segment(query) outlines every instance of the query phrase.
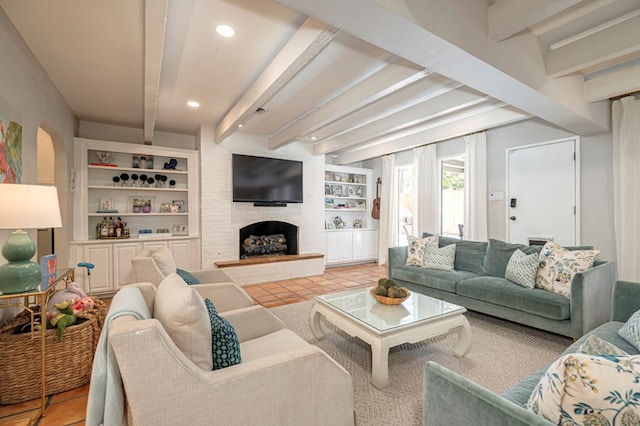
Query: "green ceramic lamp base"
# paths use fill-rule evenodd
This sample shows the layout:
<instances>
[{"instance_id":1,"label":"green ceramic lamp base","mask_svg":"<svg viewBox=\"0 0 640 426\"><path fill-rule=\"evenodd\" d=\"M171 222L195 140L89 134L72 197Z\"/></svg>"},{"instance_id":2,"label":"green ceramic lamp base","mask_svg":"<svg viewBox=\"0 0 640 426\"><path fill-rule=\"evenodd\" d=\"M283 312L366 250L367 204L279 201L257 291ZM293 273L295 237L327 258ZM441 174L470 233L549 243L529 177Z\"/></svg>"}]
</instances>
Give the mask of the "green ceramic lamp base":
<instances>
[{"instance_id":1,"label":"green ceramic lamp base","mask_svg":"<svg viewBox=\"0 0 640 426\"><path fill-rule=\"evenodd\" d=\"M2 254L9 262L0 267L0 291L4 294L12 294L28 292L36 289L41 282L42 274L40 266L36 263L30 261L36 252L34 243L25 232L18 230L13 233L5 243L2 248Z\"/></svg>"}]
</instances>

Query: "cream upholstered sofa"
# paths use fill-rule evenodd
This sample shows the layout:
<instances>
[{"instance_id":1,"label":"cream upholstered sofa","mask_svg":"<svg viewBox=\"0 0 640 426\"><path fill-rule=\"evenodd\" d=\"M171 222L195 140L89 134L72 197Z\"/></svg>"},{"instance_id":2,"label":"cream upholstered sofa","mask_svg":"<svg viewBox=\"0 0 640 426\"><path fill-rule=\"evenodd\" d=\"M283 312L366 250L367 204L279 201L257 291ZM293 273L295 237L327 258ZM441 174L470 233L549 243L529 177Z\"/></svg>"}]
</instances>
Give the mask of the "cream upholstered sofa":
<instances>
[{"instance_id":1,"label":"cream upholstered sofa","mask_svg":"<svg viewBox=\"0 0 640 426\"><path fill-rule=\"evenodd\" d=\"M250 296L222 270L218 269L201 270L187 271L202 284L195 284L199 291L205 298L212 293L217 295L211 299L216 299L216 305L221 312L229 310L252 306L253 302ZM139 283L146 282L152 283L157 287L167 276L177 271L176 262L168 248L161 247L155 250L144 249L135 256L131 261L135 282Z\"/></svg>"},{"instance_id":2,"label":"cream upholstered sofa","mask_svg":"<svg viewBox=\"0 0 640 426\"><path fill-rule=\"evenodd\" d=\"M146 303L150 319L139 319L134 315L117 315L108 325L108 343L114 354L121 376L127 408L127 423L136 425L179 424L202 425L208 424L315 425L354 425L352 378L349 373L319 348L306 342L290 330L274 315L262 306L254 306L225 312L220 315L232 324L240 342L242 363L214 371L202 368L194 360L192 347L200 343L200 338L180 342L185 336L184 324L180 325L182 334L178 339L172 338L166 328L167 313L160 314L159 309L166 310L166 300L175 301L176 308L189 310L182 295L163 296L165 302L159 302L161 293L166 287L164 280L158 289L149 284L138 284L122 290L138 292L136 296ZM192 305L203 303L195 286L187 286L194 291L188 299ZM117 297L117 293L111 308L118 309ZM197 316L192 312L187 312L188 319ZM107 319L114 316L110 309ZM174 273L167 281L177 277Z\"/></svg>"}]
</instances>

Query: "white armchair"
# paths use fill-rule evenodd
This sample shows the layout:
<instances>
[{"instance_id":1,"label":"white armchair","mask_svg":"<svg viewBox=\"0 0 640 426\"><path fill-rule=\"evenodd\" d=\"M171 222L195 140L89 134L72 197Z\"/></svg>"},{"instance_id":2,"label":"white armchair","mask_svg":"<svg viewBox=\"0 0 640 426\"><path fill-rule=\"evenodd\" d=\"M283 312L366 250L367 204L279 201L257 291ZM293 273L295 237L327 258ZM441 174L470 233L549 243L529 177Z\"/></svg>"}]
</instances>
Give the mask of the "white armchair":
<instances>
[{"instance_id":1,"label":"white armchair","mask_svg":"<svg viewBox=\"0 0 640 426\"><path fill-rule=\"evenodd\" d=\"M213 300L220 312L252 306L253 302L250 296L222 270L216 269L189 271L201 284L194 284L195 288L203 297ZM136 282L149 282L157 287L163 279L177 270L176 263L169 249L164 246L154 251L145 249L139 253L131 260L134 276Z\"/></svg>"},{"instance_id":2,"label":"white armchair","mask_svg":"<svg viewBox=\"0 0 640 426\"><path fill-rule=\"evenodd\" d=\"M350 374L319 348L306 342L287 328L276 316L260 305L221 314L233 325L237 332L242 354L242 363L219 370L207 371L198 367L177 347L158 319L140 319L127 315L116 318L111 324L108 333L109 344L113 350L122 378L127 404L128 425L184 424L197 425L222 424L247 425L253 424L270 425L354 425L353 387Z\"/></svg>"}]
</instances>

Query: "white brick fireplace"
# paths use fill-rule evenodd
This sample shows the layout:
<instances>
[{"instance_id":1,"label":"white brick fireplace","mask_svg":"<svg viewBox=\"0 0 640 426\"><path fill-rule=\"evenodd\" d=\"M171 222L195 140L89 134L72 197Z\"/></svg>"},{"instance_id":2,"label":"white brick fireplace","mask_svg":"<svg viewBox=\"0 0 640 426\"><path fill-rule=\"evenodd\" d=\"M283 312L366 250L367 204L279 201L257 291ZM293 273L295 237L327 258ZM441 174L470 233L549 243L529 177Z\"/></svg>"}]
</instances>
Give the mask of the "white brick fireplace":
<instances>
[{"instance_id":1,"label":"white brick fireplace","mask_svg":"<svg viewBox=\"0 0 640 426\"><path fill-rule=\"evenodd\" d=\"M324 189L323 182L325 161L324 156L314 156L311 147L296 142L275 151L269 151L267 139L261 136L240 131L221 144L214 144L212 128L202 128L200 140L201 160L201 194L202 268L215 268L215 262L239 260L239 230L252 223L266 221L280 221L292 224L299 228L298 254L325 253L324 208ZM300 204L289 204L285 207L256 207L251 203L232 203L231 160L233 153L303 161L303 174L304 202ZM323 274L324 270L324 258L317 258L271 264L239 266L224 269L241 285Z\"/></svg>"}]
</instances>

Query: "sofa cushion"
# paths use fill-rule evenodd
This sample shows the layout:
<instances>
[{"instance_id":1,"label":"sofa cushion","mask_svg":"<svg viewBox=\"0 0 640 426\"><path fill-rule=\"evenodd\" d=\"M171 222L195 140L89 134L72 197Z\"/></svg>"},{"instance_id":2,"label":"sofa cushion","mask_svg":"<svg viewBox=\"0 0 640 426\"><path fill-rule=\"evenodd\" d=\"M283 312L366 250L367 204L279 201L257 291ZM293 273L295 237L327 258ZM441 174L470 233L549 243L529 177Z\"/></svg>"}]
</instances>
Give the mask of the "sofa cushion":
<instances>
[{"instance_id":1,"label":"sofa cushion","mask_svg":"<svg viewBox=\"0 0 640 426\"><path fill-rule=\"evenodd\" d=\"M417 237L411 236L408 237L407 258L406 265L417 266L423 266L425 248L429 245L438 248L438 238L437 234L432 236L426 237L421 239Z\"/></svg>"},{"instance_id":2,"label":"sofa cushion","mask_svg":"<svg viewBox=\"0 0 640 426\"><path fill-rule=\"evenodd\" d=\"M640 351L640 310L634 313L625 323L618 331L618 335L622 337L626 341L632 345Z\"/></svg>"},{"instance_id":3,"label":"sofa cushion","mask_svg":"<svg viewBox=\"0 0 640 426\"><path fill-rule=\"evenodd\" d=\"M154 301L154 317L159 320L163 327L176 345L189 359L201 368L207 370L212 370L212 347L211 326L205 302L198 292L188 285L174 272L168 276L159 284Z\"/></svg>"},{"instance_id":4,"label":"sofa cushion","mask_svg":"<svg viewBox=\"0 0 640 426\"><path fill-rule=\"evenodd\" d=\"M391 278L452 293L456 293L456 284L461 280L476 277L478 275L467 271L456 271L456 270L449 272L403 265L391 269Z\"/></svg>"},{"instance_id":5,"label":"sofa cushion","mask_svg":"<svg viewBox=\"0 0 640 426\"><path fill-rule=\"evenodd\" d=\"M510 258L505 271L505 278L510 281L526 288L535 288L535 280L539 262L537 253L526 254L518 248Z\"/></svg>"},{"instance_id":6,"label":"sofa cushion","mask_svg":"<svg viewBox=\"0 0 640 426\"><path fill-rule=\"evenodd\" d=\"M618 357L613 356L603 357L584 354L570 354L560 358L549 367L534 390L527 404L529 410L556 424L587 424L591 425L618 424L640 424L640 408L638 402L640 394L640 356Z\"/></svg>"},{"instance_id":7,"label":"sofa cushion","mask_svg":"<svg viewBox=\"0 0 640 426\"><path fill-rule=\"evenodd\" d=\"M240 346L243 358L243 362L247 363L251 361L297 349L306 347L310 345L295 333L288 329L281 329L272 333L253 339L242 342Z\"/></svg>"},{"instance_id":8,"label":"sofa cushion","mask_svg":"<svg viewBox=\"0 0 640 426\"><path fill-rule=\"evenodd\" d=\"M452 244L444 247L434 247L427 244L424 248L424 255L422 267L432 269L446 271L453 271L456 252L456 244Z\"/></svg>"},{"instance_id":9,"label":"sofa cushion","mask_svg":"<svg viewBox=\"0 0 640 426\"><path fill-rule=\"evenodd\" d=\"M460 271L466 271L473 272L479 275L487 275L484 266L484 260L488 244L487 242L482 242L462 240L453 238L440 236L438 242L440 247L446 246L452 244L456 244L456 256L454 265L454 269ZM423 237L434 235L429 233L423 233Z\"/></svg>"},{"instance_id":10,"label":"sofa cushion","mask_svg":"<svg viewBox=\"0 0 640 426\"><path fill-rule=\"evenodd\" d=\"M522 244L518 244L508 243L500 240L490 239L488 243L486 254L484 260L484 267L487 274L496 277L504 278L507 265L514 252L519 249L526 254L539 253L542 247L540 246L530 246Z\"/></svg>"},{"instance_id":11,"label":"sofa cushion","mask_svg":"<svg viewBox=\"0 0 640 426\"><path fill-rule=\"evenodd\" d=\"M589 268L593 265L595 258L600 252L599 250L568 250L550 241L548 241L541 250L539 267L536 277L536 287L559 294L569 298L571 297L571 281L576 273L581 272Z\"/></svg>"},{"instance_id":12,"label":"sofa cushion","mask_svg":"<svg viewBox=\"0 0 640 426\"><path fill-rule=\"evenodd\" d=\"M505 279L489 276L484 276L464 280L457 283L457 294L485 302L518 310L556 320L570 319L570 300L560 295L542 290L525 288L514 284Z\"/></svg>"},{"instance_id":13,"label":"sofa cushion","mask_svg":"<svg viewBox=\"0 0 640 426\"><path fill-rule=\"evenodd\" d=\"M165 277L172 273L175 273L177 268L174 258L170 250L165 246L160 247L151 254L151 258L153 259L160 270L165 276Z\"/></svg>"},{"instance_id":14,"label":"sofa cushion","mask_svg":"<svg viewBox=\"0 0 640 426\"><path fill-rule=\"evenodd\" d=\"M241 363L242 361L240 343L236 332L231 324L224 318L220 317L212 301L208 297L205 301L211 325L212 347L212 354L213 370L217 370Z\"/></svg>"}]
</instances>

